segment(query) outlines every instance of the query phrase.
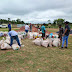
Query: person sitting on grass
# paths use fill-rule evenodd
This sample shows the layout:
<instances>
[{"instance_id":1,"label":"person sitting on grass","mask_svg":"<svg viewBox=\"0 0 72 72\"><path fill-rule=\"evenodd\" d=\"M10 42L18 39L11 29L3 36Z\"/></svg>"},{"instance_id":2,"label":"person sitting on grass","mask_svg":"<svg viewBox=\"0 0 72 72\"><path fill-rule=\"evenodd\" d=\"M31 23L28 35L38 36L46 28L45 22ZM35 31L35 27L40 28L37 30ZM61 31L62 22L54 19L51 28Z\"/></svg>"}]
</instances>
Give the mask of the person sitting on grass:
<instances>
[{"instance_id":1,"label":"person sitting on grass","mask_svg":"<svg viewBox=\"0 0 72 72\"><path fill-rule=\"evenodd\" d=\"M42 33L42 37L44 41L46 29L45 28L45 23L44 23L41 28Z\"/></svg>"},{"instance_id":2,"label":"person sitting on grass","mask_svg":"<svg viewBox=\"0 0 72 72\"><path fill-rule=\"evenodd\" d=\"M13 39L14 41L15 39L20 47L21 50L21 45L18 37L18 33L15 31L9 31L8 34L9 35L11 40L10 41L10 45L11 47L13 43Z\"/></svg>"}]
</instances>

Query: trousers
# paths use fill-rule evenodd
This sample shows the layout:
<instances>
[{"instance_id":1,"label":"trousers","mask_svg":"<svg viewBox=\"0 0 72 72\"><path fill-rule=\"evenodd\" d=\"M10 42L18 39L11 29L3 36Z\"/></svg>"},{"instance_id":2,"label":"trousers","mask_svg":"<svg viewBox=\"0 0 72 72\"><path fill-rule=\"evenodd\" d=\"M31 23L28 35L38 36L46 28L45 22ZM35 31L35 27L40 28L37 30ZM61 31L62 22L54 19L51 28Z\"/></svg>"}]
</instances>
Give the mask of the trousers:
<instances>
[{"instance_id":1,"label":"trousers","mask_svg":"<svg viewBox=\"0 0 72 72\"><path fill-rule=\"evenodd\" d=\"M64 35L66 36L62 37L62 47L64 47L64 44L66 40L66 48L68 45L68 38L69 36Z\"/></svg>"},{"instance_id":2,"label":"trousers","mask_svg":"<svg viewBox=\"0 0 72 72\"><path fill-rule=\"evenodd\" d=\"M16 40L19 46L21 46L18 36L17 35L15 36L11 36L11 39L10 46L12 46L14 38Z\"/></svg>"}]
</instances>

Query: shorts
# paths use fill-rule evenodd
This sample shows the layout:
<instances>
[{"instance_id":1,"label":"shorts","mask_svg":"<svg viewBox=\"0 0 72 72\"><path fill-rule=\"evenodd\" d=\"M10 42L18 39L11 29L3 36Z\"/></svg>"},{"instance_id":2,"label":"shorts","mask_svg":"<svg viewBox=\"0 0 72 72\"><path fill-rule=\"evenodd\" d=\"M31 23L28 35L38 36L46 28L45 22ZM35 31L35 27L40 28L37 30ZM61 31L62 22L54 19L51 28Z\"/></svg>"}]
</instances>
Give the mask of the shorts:
<instances>
[{"instance_id":1,"label":"shorts","mask_svg":"<svg viewBox=\"0 0 72 72\"><path fill-rule=\"evenodd\" d=\"M45 33L42 33L42 37L45 37Z\"/></svg>"},{"instance_id":2,"label":"shorts","mask_svg":"<svg viewBox=\"0 0 72 72\"><path fill-rule=\"evenodd\" d=\"M28 30L25 30L26 33L28 33Z\"/></svg>"}]
</instances>

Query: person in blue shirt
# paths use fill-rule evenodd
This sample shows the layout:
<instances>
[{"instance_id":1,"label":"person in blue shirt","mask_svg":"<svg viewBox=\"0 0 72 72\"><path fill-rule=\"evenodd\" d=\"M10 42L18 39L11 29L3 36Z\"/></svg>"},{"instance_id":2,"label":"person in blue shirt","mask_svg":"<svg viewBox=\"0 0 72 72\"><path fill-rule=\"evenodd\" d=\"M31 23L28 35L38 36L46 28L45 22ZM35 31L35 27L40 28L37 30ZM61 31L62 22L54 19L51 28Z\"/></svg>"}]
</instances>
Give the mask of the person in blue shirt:
<instances>
[{"instance_id":1,"label":"person in blue shirt","mask_svg":"<svg viewBox=\"0 0 72 72\"><path fill-rule=\"evenodd\" d=\"M10 41L10 45L11 47L13 43L13 39L14 41L15 39L20 47L21 49L21 45L18 37L18 33L15 31L9 31L8 34L9 35L11 40Z\"/></svg>"},{"instance_id":2,"label":"person in blue shirt","mask_svg":"<svg viewBox=\"0 0 72 72\"><path fill-rule=\"evenodd\" d=\"M45 23L44 23L41 28L42 33L42 37L44 40L46 30L45 27Z\"/></svg>"},{"instance_id":3,"label":"person in blue shirt","mask_svg":"<svg viewBox=\"0 0 72 72\"><path fill-rule=\"evenodd\" d=\"M11 31L11 23L9 21L8 28L8 32Z\"/></svg>"}]
</instances>

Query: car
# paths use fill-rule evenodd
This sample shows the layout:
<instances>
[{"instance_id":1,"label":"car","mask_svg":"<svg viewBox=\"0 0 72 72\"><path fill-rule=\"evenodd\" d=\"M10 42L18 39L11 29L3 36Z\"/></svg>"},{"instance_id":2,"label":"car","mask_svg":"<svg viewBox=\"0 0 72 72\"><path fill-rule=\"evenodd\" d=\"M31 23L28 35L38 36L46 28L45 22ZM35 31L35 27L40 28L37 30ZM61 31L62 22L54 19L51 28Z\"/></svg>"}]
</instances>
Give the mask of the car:
<instances>
[{"instance_id":1,"label":"car","mask_svg":"<svg viewBox=\"0 0 72 72\"><path fill-rule=\"evenodd\" d=\"M8 27L7 24L0 24L0 28L7 28Z\"/></svg>"}]
</instances>

